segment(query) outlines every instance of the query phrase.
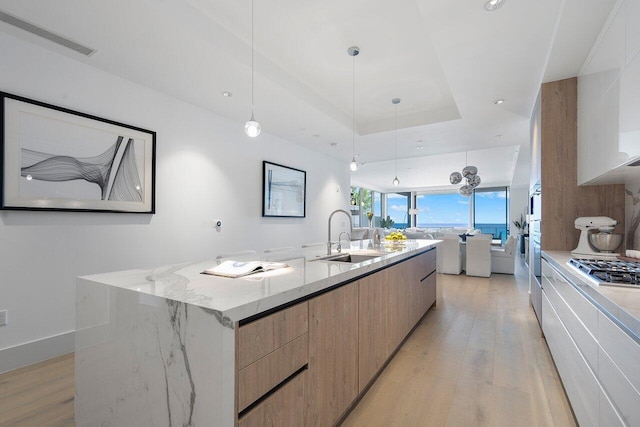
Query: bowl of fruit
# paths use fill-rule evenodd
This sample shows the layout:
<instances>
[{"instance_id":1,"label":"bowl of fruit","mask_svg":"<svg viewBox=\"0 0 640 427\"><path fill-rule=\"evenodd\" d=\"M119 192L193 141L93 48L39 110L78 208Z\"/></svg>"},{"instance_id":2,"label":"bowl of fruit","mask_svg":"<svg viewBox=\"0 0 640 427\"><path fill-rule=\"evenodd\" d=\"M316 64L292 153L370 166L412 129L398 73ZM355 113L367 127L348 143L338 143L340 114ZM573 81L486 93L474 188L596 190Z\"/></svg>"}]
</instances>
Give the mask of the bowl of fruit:
<instances>
[{"instance_id":1,"label":"bowl of fruit","mask_svg":"<svg viewBox=\"0 0 640 427\"><path fill-rule=\"evenodd\" d=\"M407 238L401 231L394 231L384 237L387 244L392 244L390 245L398 246L403 244L406 242Z\"/></svg>"}]
</instances>

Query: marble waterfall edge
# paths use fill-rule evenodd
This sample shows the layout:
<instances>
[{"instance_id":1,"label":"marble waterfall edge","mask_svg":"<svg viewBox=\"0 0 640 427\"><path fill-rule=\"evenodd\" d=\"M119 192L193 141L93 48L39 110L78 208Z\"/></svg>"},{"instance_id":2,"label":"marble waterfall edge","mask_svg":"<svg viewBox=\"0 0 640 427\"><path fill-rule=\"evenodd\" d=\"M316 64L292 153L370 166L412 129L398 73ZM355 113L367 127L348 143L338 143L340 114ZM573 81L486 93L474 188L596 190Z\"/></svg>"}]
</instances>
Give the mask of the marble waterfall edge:
<instances>
[{"instance_id":1,"label":"marble waterfall edge","mask_svg":"<svg viewBox=\"0 0 640 427\"><path fill-rule=\"evenodd\" d=\"M212 310L134 291L104 285L78 278L77 302L75 370L76 391L75 400L76 425L129 425L180 426L199 425L216 426L233 425L233 375L233 360L229 360L230 348L234 348L233 331L222 325Z\"/></svg>"}]
</instances>

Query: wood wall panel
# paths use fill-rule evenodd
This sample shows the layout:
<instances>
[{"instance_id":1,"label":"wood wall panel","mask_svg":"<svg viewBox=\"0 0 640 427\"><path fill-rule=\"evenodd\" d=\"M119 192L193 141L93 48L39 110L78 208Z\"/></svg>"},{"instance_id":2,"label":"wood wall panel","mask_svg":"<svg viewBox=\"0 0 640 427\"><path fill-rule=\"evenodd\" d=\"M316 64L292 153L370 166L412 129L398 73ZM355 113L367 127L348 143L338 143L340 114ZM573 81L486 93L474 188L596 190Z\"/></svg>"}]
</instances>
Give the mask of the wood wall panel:
<instances>
[{"instance_id":1,"label":"wood wall panel","mask_svg":"<svg viewBox=\"0 0 640 427\"><path fill-rule=\"evenodd\" d=\"M577 245L580 232L574 228L575 218L582 216L608 216L619 221L616 232L624 234L624 185L577 186L577 78L571 78L543 84L541 90L541 160L542 176L541 180L542 192L541 246L542 250L573 250Z\"/></svg>"}]
</instances>

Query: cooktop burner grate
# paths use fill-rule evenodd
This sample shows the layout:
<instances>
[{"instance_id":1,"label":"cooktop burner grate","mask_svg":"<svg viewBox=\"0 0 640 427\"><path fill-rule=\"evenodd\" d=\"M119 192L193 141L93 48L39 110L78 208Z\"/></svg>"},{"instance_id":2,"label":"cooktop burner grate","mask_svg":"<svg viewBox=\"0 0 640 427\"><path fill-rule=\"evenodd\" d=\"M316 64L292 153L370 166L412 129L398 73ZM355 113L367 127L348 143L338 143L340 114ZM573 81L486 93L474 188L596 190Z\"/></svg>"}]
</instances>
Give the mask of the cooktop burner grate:
<instances>
[{"instance_id":1,"label":"cooktop burner grate","mask_svg":"<svg viewBox=\"0 0 640 427\"><path fill-rule=\"evenodd\" d=\"M569 262L572 266L593 277L604 285L619 285L635 287L636 286L640 287L640 262L613 260L579 259L573 257Z\"/></svg>"}]
</instances>

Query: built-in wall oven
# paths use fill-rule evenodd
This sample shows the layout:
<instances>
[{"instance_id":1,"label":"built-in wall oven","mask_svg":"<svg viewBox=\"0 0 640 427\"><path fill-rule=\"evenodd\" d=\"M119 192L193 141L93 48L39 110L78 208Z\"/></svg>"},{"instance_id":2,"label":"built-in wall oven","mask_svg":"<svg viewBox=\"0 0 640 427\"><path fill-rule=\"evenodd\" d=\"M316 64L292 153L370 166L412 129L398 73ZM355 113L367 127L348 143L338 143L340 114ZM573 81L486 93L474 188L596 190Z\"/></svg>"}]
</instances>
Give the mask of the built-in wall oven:
<instances>
[{"instance_id":1,"label":"built-in wall oven","mask_svg":"<svg viewBox=\"0 0 640 427\"><path fill-rule=\"evenodd\" d=\"M542 291L541 268L541 194L540 182L539 182L531 188L530 206L529 237L529 266L530 296L531 302L539 324L541 325L542 319Z\"/></svg>"}]
</instances>

